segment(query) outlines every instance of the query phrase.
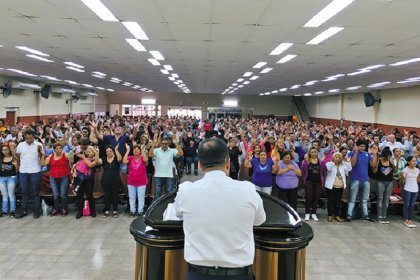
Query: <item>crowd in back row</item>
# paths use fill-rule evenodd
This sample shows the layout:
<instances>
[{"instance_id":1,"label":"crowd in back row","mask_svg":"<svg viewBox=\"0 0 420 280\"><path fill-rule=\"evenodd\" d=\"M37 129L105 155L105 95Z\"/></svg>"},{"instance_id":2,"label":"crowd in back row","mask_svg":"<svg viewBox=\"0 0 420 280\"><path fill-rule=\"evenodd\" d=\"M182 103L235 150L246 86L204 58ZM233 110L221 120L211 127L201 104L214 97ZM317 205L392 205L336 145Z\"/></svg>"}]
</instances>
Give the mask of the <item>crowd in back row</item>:
<instances>
[{"instance_id":1,"label":"crowd in back row","mask_svg":"<svg viewBox=\"0 0 420 280\"><path fill-rule=\"evenodd\" d=\"M215 119L202 121L189 117L99 117L88 115L68 120L50 120L46 123L42 122L8 126L0 119L0 143L4 143L0 154L0 187L2 195L2 215L15 216L16 206L15 190L17 181L22 194L22 208L17 218L28 215L28 197L33 196L34 217L38 219L40 206L39 189L41 174L47 169L54 198L54 205L51 215L67 215L67 192L70 184L77 195L77 218L81 218L86 196L92 216L96 216L93 194L95 172L102 166L100 182L104 193L105 205L102 216L118 216L118 194L121 188L127 186L129 198L130 216L143 213L146 187L154 175L155 189L154 199L159 198L165 185L165 192L174 191L174 174L184 161L188 173L198 174L197 148L202 138L219 137L225 140L229 148L230 167L228 175L234 179L248 179L248 175L258 190L271 194L274 185L278 191L278 196L296 209L298 184L303 181L305 192L305 220L319 220L316 214L320 190L325 187L328 195L328 221L352 221L357 196L361 203L362 219L370 221L368 206L370 191L370 178L374 178L377 201L378 222L388 224L387 211L390 197L394 187L400 187L404 197L404 225L414 228L413 214L418 192L420 153L419 137L413 132L395 130L388 133L370 126L323 125L314 123L296 123L267 119ZM346 186L350 186L347 213L340 213L340 202Z\"/></svg>"}]
</instances>

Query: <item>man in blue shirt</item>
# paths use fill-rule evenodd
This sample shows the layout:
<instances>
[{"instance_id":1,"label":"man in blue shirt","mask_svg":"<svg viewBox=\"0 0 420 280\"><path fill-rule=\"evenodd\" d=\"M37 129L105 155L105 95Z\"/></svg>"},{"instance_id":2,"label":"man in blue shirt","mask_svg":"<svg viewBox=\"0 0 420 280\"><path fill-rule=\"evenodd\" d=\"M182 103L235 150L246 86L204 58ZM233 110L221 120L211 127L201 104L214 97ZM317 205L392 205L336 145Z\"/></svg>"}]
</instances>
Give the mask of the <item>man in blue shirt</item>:
<instances>
[{"instance_id":1,"label":"man in blue shirt","mask_svg":"<svg viewBox=\"0 0 420 280\"><path fill-rule=\"evenodd\" d=\"M362 219L369 221L372 221L368 215L367 201L368 202L370 191L370 184L368 175L368 171L369 165L372 167L376 167L378 160L378 147L374 144L370 149L371 154L366 152L366 147L368 147L368 142L364 139L359 139L356 143L356 148L351 152L347 155L351 158L352 171L350 173L350 194L348 206L348 211L346 221L351 222L352 217L356 198L359 194L359 199L361 203L362 209Z\"/></svg>"}]
</instances>

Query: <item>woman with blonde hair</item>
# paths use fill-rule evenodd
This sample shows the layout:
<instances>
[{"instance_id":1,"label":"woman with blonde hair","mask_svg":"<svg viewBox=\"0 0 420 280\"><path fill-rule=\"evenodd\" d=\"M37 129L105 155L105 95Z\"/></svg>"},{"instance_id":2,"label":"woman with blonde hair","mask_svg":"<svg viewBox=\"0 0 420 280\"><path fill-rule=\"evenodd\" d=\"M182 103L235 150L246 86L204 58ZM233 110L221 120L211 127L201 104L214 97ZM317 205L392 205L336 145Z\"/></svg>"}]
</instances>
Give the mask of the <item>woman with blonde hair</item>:
<instances>
[{"instance_id":1,"label":"woman with blonde hair","mask_svg":"<svg viewBox=\"0 0 420 280\"><path fill-rule=\"evenodd\" d=\"M327 174L325 180L325 187L327 191L328 199L327 205L328 211L328 216L327 221L332 223L334 214L336 221L343 222L343 220L340 216L339 209L340 211L340 201L343 195L343 191L346 187L346 175L352 168L349 157L343 160L343 155L339 152L334 153L331 161L326 163Z\"/></svg>"}]
</instances>

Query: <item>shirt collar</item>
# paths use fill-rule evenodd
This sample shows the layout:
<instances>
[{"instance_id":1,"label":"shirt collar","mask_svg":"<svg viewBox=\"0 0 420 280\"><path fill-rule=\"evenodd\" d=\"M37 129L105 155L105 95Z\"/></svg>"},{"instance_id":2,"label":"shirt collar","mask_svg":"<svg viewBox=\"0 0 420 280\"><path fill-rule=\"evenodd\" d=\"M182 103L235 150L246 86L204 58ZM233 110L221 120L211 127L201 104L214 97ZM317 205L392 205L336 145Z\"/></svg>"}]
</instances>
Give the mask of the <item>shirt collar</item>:
<instances>
[{"instance_id":1,"label":"shirt collar","mask_svg":"<svg viewBox=\"0 0 420 280\"><path fill-rule=\"evenodd\" d=\"M214 178L222 176L226 176L226 173L224 171L218 170L211 170L213 171L209 171L205 173L204 177L207 178Z\"/></svg>"}]
</instances>

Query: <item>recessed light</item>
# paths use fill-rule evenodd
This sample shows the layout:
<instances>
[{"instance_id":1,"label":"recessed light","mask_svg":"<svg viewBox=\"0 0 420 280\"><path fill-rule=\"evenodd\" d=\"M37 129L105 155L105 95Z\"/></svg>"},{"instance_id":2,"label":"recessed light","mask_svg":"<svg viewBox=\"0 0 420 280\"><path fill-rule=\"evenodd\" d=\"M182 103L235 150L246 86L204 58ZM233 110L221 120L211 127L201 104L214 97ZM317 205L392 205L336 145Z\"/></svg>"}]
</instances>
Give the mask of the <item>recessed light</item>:
<instances>
[{"instance_id":1,"label":"recessed light","mask_svg":"<svg viewBox=\"0 0 420 280\"><path fill-rule=\"evenodd\" d=\"M96 88L100 90L105 90L105 88L97 86Z\"/></svg>"},{"instance_id":2,"label":"recessed light","mask_svg":"<svg viewBox=\"0 0 420 280\"><path fill-rule=\"evenodd\" d=\"M311 93L305 93L304 96L311 96L313 94Z\"/></svg>"},{"instance_id":3,"label":"recessed light","mask_svg":"<svg viewBox=\"0 0 420 280\"><path fill-rule=\"evenodd\" d=\"M243 82L245 80L242 78L240 78L235 81L239 82Z\"/></svg>"},{"instance_id":4,"label":"recessed light","mask_svg":"<svg viewBox=\"0 0 420 280\"><path fill-rule=\"evenodd\" d=\"M103 79L106 77L101 75L96 74L92 74L91 76Z\"/></svg>"},{"instance_id":5,"label":"recessed light","mask_svg":"<svg viewBox=\"0 0 420 280\"><path fill-rule=\"evenodd\" d=\"M157 66L161 65L159 61L155 59L149 58L148 60L152 65Z\"/></svg>"},{"instance_id":6,"label":"recessed light","mask_svg":"<svg viewBox=\"0 0 420 280\"><path fill-rule=\"evenodd\" d=\"M272 93L270 92L265 92L264 95L270 95Z\"/></svg>"},{"instance_id":7,"label":"recessed light","mask_svg":"<svg viewBox=\"0 0 420 280\"><path fill-rule=\"evenodd\" d=\"M78 85L80 84L76 82L71 80L65 80L63 81L73 85Z\"/></svg>"},{"instance_id":8,"label":"recessed light","mask_svg":"<svg viewBox=\"0 0 420 280\"><path fill-rule=\"evenodd\" d=\"M313 94L317 95L322 94L325 92L323 91L318 91Z\"/></svg>"},{"instance_id":9,"label":"recessed light","mask_svg":"<svg viewBox=\"0 0 420 280\"><path fill-rule=\"evenodd\" d=\"M104 21L110 21L117 22L118 20L106 6L99 0L81 0L84 4L100 18Z\"/></svg>"},{"instance_id":10,"label":"recessed light","mask_svg":"<svg viewBox=\"0 0 420 280\"><path fill-rule=\"evenodd\" d=\"M371 88L380 87L391 83L390 81L386 81L384 82L380 82L372 84L366 87Z\"/></svg>"},{"instance_id":11,"label":"recessed light","mask_svg":"<svg viewBox=\"0 0 420 280\"><path fill-rule=\"evenodd\" d=\"M296 89L297 89L301 87L301 85L297 84L290 87L290 89L293 89L291 90Z\"/></svg>"},{"instance_id":12,"label":"recessed light","mask_svg":"<svg viewBox=\"0 0 420 280\"><path fill-rule=\"evenodd\" d=\"M10 68L6 69L6 70L20 74L32 77L36 77L37 75L24 71L17 69Z\"/></svg>"},{"instance_id":13,"label":"recessed light","mask_svg":"<svg viewBox=\"0 0 420 280\"><path fill-rule=\"evenodd\" d=\"M66 65L74 67L84 69L82 68L86 68L84 66L77 64L73 62L64 62L65 65L66 63Z\"/></svg>"},{"instance_id":14,"label":"recessed light","mask_svg":"<svg viewBox=\"0 0 420 280\"><path fill-rule=\"evenodd\" d=\"M264 74L269 72L273 70L273 68L267 67L268 68L264 68L261 72L260 70L260 73Z\"/></svg>"},{"instance_id":15,"label":"recessed light","mask_svg":"<svg viewBox=\"0 0 420 280\"><path fill-rule=\"evenodd\" d=\"M377 65L368 66L363 68L357 69L360 70L371 70L379 68L386 66L387 65L379 64Z\"/></svg>"},{"instance_id":16,"label":"recessed light","mask_svg":"<svg viewBox=\"0 0 420 280\"><path fill-rule=\"evenodd\" d=\"M238 88L240 88L244 87L244 85L238 85Z\"/></svg>"},{"instance_id":17,"label":"recessed light","mask_svg":"<svg viewBox=\"0 0 420 280\"><path fill-rule=\"evenodd\" d=\"M50 63L55 61L48 59L44 57L33 54L26 54L27 57L30 57L44 62L48 62Z\"/></svg>"},{"instance_id":18,"label":"recessed light","mask_svg":"<svg viewBox=\"0 0 420 280\"><path fill-rule=\"evenodd\" d=\"M243 84L248 85L246 84L250 84L250 81L244 81Z\"/></svg>"},{"instance_id":19,"label":"recessed light","mask_svg":"<svg viewBox=\"0 0 420 280\"><path fill-rule=\"evenodd\" d=\"M259 62L253 66L253 68L257 68L257 69L262 67L268 63L266 62Z\"/></svg>"},{"instance_id":20,"label":"recessed light","mask_svg":"<svg viewBox=\"0 0 420 280\"><path fill-rule=\"evenodd\" d=\"M170 65L163 65L164 68L169 71L173 71L173 67Z\"/></svg>"},{"instance_id":21,"label":"recessed light","mask_svg":"<svg viewBox=\"0 0 420 280\"><path fill-rule=\"evenodd\" d=\"M279 92L278 90L275 90L271 91L271 93L275 94Z\"/></svg>"},{"instance_id":22,"label":"recessed light","mask_svg":"<svg viewBox=\"0 0 420 280\"><path fill-rule=\"evenodd\" d=\"M70 66L66 66L67 69L82 73L86 71L85 70L75 67Z\"/></svg>"},{"instance_id":23,"label":"recessed light","mask_svg":"<svg viewBox=\"0 0 420 280\"><path fill-rule=\"evenodd\" d=\"M84 86L88 88L93 88L93 86L89 84L81 84Z\"/></svg>"},{"instance_id":24,"label":"recessed light","mask_svg":"<svg viewBox=\"0 0 420 280\"><path fill-rule=\"evenodd\" d=\"M282 43L280 44L276 47L276 48L271 51L269 55L278 55L282 53L293 45L293 43Z\"/></svg>"},{"instance_id":25,"label":"recessed light","mask_svg":"<svg viewBox=\"0 0 420 280\"><path fill-rule=\"evenodd\" d=\"M415 58L411 59L398 62L391 64L389 65L392 66L397 66L404 65L416 62L419 62L420 60L420 58Z\"/></svg>"},{"instance_id":26,"label":"recessed light","mask_svg":"<svg viewBox=\"0 0 420 280\"><path fill-rule=\"evenodd\" d=\"M124 82L123 85L126 86L132 86L133 84L129 82Z\"/></svg>"},{"instance_id":27,"label":"recessed light","mask_svg":"<svg viewBox=\"0 0 420 280\"><path fill-rule=\"evenodd\" d=\"M141 44L139 40L135 39L125 39L127 43L128 43L137 51L146 51L146 48Z\"/></svg>"},{"instance_id":28,"label":"recessed light","mask_svg":"<svg viewBox=\"0 0 420 280\"><path fill-rule=\"evenodd\" d=\"M307 22L305 23L304 27L318 27L338 13L352 3L355 0L335 0L331 2Z\"/></svg>"},{"instance_id":29,"label":"recessed light","mask_svg":"<svg viewBox=\"0 0 420 280\"><path fill-rule=\"evenodd\" d=\"M149 51L150 54L157 60L165 60L165 59L162 54L158 51Z\"/></svg>"},{"instance_id":30,"label":"recessed light","mask_svg":"<svg viewBox=\"0 0 420 280\"><path fill-rule=\"evenodd\" d=\"M283 88L279 89L279 92L285 92L289 89L287 88Z\"/></svg>"},{"instance_id":31,"label":"recessed light","mask_svg":"<svg viewBox=\"0 0 420 280\"><path fill-rule=\"evenodd\" d=\"M336 93L340 91L340 89L331 89L327 92L334 93Z\"/></svg>"},{"instance_id":32,"label":"recessed light","mask_svg":"<svg viewBox=\"0 0 420 280\"><path fill-rule=\"evenodd\" d=\"M116 91L112 89L107 89L107 91L112 92Z\"/></svg>"},{"instance_id":33,"label":"recessed light","mask_svg":"<svg viewBox=\"0 0 420 280\"><path fill-rule=\"evenodd\" d=\"M344 29L343 27L331 27L329 28L306 43L306 44L311 45L317 45L336 34Z\"/></svg>"},{"instance_id":34,"label":"recessed light","mask_svg":"<svg viewBox=\"0 0 420 280\"><path fill-rule=\"evenodd\" d=\"M371 70L361 70L347 74L347 76L354 76L367 73L371 72Z\"/></svg>"},{"instance_id":35,"label":"recessed light","mask_svg":"<svg viewBox=\"0 0 420 280\"><path fill-rule=\"evenodd\" d=\"M356 90L361 88L361 86L350 86L352 87L347 87L346 90Z\"/></svg>"},{"instance_id":36,"label":"recessed light","mask_svg":"<svg viewBox=\"0 0 420 280\"><path fill-rule=\"evenodd\" d=\"M41 56L49 57L50 55L34 49L24 46L15 46L16 48L24 51L29 52L36 55Z\"/></svg>"},{"instance_id":37,"label":"recessed light","mask_svg":"<svg viewBox=\"0 0 420 280\"><path fill-rule=\"evenodd\" d=\"M172 76L168 77L169 80L173 81L177 80L173 77Z\"/></svg>"},{"instance_id":38,"label":"recessed light","mask_svg":"<svg viewBox=\"0 0 420 280\"><path fill-rule=\"evenodd\" d=\"M179 75L175 73L171 74L172 77L179 78Z\"/></svg>"},{"instance_id":39,"label":"recessed light","mask_svg":"<svg viewBox=\"0 0 420 280\"><path fill-rule=\"evenodd\" d=\"M149 40L148 36L146 34L139 24L136 22L129 22L125 21L127 22L122 22L122 23L127 29L136 39L143 40Z\"/></svg>"},{"instance_id":40,"label":"recessed light","mask_svg":"<svg viewBox=\"0 0 420 280\"><path fill-rule=\"evenodd\" d=\"M40 77L46 78L46 79L54 81L61 81L61 80L55 77L50 76L46 75L41 75Z\"/></svg>"},{"instance_id":41,"label":"recessed light","mask_svg":"<svg viewBox=\"0 0 420 280\"><path fill-rule=\"evenodd\" d=\"M160 70L163 74L168 75L169 73L169 71L165 69L162 69Z\"/></svg>"},{"instance_id":42,"label":"recessed light","mask_svg":"<svg viewBox=\"0 0 420 280\"><path fill-rule=\"evenodd\" d=\"M290 60L294 59L297 55L287 55L285 56L276 62L276 63L283 64L290 61Z\"/></svg>"},{"instance_id":43,"label":"recessed light","mask_svg":"<svg viewBox=\"0 0 420 280\"><path fill-rule=\"evenodd\" d=\"M249 79L252 80L256 80L260 77L258 76L253 76Z\"/></svg>"},{"instance_id":44,"label":"recessed light","mask_svg":"<svg viewBox=\"0 0 420 280\"><path fill-rule=\"evenodd\" d=\"M239 84L237 83L232 83L233 86L237 86Z\"/></svg>"},{"instance_id":45,"label":"recessed light","mask_svg":"<svg viewBox=\"0 0 420 280\"><path fill-rule=\"evenodd\" d=\"M245 77L248 77L252 75L254 73L252 72L246 72L242 75Z\"/></svg>"},{"instance_id":46,"label":"recessed light","mask_svg":"<svg viewBox=\"0 0 420 280\"><path fill-rule=\"evenodd\" d=\"M94 71L91 73L98 75L106 77L108 75L106 74L98 71Z\"/></svg>"}]
</instances>

